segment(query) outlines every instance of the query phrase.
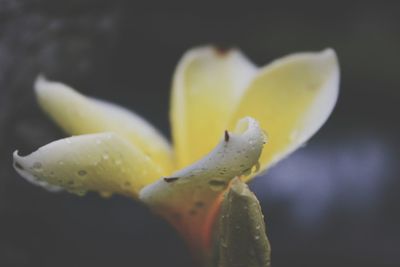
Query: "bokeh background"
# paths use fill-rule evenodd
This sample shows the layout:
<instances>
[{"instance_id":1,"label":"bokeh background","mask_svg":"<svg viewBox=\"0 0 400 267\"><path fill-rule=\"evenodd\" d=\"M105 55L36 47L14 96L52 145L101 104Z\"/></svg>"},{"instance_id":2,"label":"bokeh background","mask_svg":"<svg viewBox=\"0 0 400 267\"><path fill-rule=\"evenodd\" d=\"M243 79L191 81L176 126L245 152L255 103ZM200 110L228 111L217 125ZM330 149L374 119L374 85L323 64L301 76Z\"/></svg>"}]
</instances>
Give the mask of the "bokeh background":
<instances>
[{"instance_id":1,"label":"bokeh background","mask_svg":"<svg viewBox=\"0 0 400 267\"><path fill-rule=\"evenodd\" d=\"M170 227L139 204L122 197L105 200L92 193L82 199L66 193L52 194L25 182L12 170L11 154L16 149L28 153L49 142L65 136L40 110L35 101L32 89L33 80L39 73L70 84L86 94L113 101L136 111L169 135L168 114L168 100L172 73L179 58L190 47L208 43L240 47L255 62L261 65L286 54L298 51L320 50L332 46L339 56L342 76L339 102L331 118L311 142L252 183L252 187L261 201L273 250L273 267L316 266L400 266L400 161L399 123L400 85L400 17L395 6L388 1L375 2L361 1L267 1L218 4L214 2L182 3L176 10L171 7L172 3L145 8L131 1L73 0L66 1L44 0L0 0L0 266L64 267L71 266L192 266L185 245Z\"/></svg>"}]
</instances>

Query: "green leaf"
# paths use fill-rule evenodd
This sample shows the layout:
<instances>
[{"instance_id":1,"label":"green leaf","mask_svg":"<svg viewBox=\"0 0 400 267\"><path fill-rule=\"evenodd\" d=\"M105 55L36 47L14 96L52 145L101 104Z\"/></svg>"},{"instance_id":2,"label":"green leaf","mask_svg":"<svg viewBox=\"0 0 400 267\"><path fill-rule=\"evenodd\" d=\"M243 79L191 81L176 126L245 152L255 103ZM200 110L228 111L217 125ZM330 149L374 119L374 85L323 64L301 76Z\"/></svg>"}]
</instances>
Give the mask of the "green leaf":
<instances>
[{"instance_id":1,"label":"green leaf","mask_svg":"<svg viewBox=\"0 0 400 267\"><path fill-rule=\"evenodd\" d=\"M266 267L270 266L270 245L266 233L264 219L259 202L256 197L249 189L247 185L237 178L232 181L230 189L226 194L222 204L216 237L217 244L216 250L215 267Z\"/></svg>"}]
</instances>

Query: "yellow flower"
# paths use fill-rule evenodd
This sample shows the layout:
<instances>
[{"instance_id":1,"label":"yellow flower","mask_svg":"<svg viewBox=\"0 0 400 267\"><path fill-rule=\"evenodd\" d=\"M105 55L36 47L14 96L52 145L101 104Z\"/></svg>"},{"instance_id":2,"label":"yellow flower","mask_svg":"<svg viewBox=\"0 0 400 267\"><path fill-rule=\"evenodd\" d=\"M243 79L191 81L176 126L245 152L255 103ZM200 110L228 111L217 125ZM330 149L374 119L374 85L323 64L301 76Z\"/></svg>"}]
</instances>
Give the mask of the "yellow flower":
<instances>
[{"instance_id":1,"label":"yellow flower","mask_svg":"<svg viewBox=\"0 0 400 267\"><path fill-rule=\"evenodd\" d=\"M256 67L238 50L220 51L211 47L202 47L189 50L180 61L173 77L170 114L173 142L173 146L152 126L141 117L121 107L82 95L66 85L39 77L34 85L39 104L71 137L53 142L24 157L14 153L14 166L18 173L29 181L53 191L65 190L81 195L89 191L96 191L105 197L115 193L129 196L143 202L171 223L182 235L194 250L205 251L209 246L211 229L224 191L235 176L247 181L284 157L306 142L325 122L335 105L338 93L339 69L336 56L333 50L329 49L316 53L300 53L287 56L261 68Z\"/></svg>"}]
</instances>

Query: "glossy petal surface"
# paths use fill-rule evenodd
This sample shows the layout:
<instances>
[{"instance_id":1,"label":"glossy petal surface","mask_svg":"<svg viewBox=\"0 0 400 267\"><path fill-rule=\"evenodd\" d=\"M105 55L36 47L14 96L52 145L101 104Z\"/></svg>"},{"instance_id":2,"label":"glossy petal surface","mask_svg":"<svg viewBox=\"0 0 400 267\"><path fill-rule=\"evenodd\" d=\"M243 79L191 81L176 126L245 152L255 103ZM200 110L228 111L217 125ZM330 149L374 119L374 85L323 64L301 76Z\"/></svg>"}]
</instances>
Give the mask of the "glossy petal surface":
<instances>
[{"instance_id":1,"label":"glossy petal surface","mask_svg":"<svg viewBox=\"0 0 400 267\"><path fill-rule=\"evenodd\" d=\"M262 170L275 163L296 149L309 139L324 123L329 116L337 100L339 80L339 69L337 59L333 50L328 49L318 53L301 53L288 56L274 62L262 69L253 80L243 96L241 102L232 119L231 124L238 118L245 116L254 117L267 132L269 141L260 158Z\"/></svg>"},{"instance_id":2,"label":"glossy petal surface","mask_svg":"<svg viewBox=\"0 0 400 267\"><path fill-rule=\"evenodd\" d=\"M35 85L36 92L38 100L42 108L68 133L72 135L77 135L104 132L114 132L130 141L136 147L140 149L162 167L164 174L170 173L173 167L171 150L169 144L160 133L145 120L136 114L126 109L116 105L84 96L66 85L61 83L48 81L41 77L39 77Z\"/></svg>"},{"instance_id":3,"label":"glossy petal surface","mask_svg":"<svg viewBox=\"0 0 400 267\"><path fill-rule=\"evenodd\" d=\"M171 112L170 112L172 132L178 167L182 168L206 155L218 143L221 133L228 128L227 123L240 100L246 87L256 73L256 68L237 50L223 51L210 47L203 47L189 50L179 63L174 75L171 102Z\"/></svg>"},{"instance_id":4,"label":"glossy petal surface","mask_svg":"<svg viewBox=\"0 0 400 267\"><path fill-rule=\"evenodd\" d=\"M199 248L204 248L208 246L210 236L211 224L213 223L216 210L212 210L219 207L216 203L220 195L227 187L229 183L234 177L249 174L258 161L265 141L265 137L257 122L251 118L243 118L237 125L235 131L224 135L219 144L208 154L203 158L195 163L177 172L170 177L158 181L144 188L140 193L140 199L150 206L155 211L171 222L189 243L192 247Z\"/></svg>"},{"instance_id":5,"label":"glossy petal surface","mask_svg":"<svg viewBox=\"0 0 400 267\"><path fill-rule=\"evenodd\" d=\"M140 189L146 185L158 179L161 175L161 170L151 159L140 150L124 139L112 133L102 133L98 134L83 135L59 140L51 143L40 148L36 151L26 156L19 156L17 150L14 154L14 166L17 172L24 178L33 183L44 187L51 190L60 190L64 189L70 192L82 195L89 191L96 191L106 196L116 193L136 197Z\"/></svg>"}]
</instances>

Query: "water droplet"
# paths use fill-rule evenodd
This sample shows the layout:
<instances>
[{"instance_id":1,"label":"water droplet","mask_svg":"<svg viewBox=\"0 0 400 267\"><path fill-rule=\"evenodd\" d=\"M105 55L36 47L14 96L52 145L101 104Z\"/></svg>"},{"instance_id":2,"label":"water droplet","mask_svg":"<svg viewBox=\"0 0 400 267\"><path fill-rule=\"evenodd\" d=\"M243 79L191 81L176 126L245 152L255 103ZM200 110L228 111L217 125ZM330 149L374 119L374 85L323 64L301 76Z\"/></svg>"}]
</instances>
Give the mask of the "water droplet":
<instances>
[{"instance_id":1,"label":"water droplet","mask_svg":"<svg viewBox=\"0 0 400 267\"><path fill-rule=\"evenodd\" d=\"M74 193L79 196L83 196L88 192L85 190L82 189L78 190L73 190L72 193Z\"/></svg>"},{"instance_id":2,"label":"water droplet","mask_svg":"<svg viewBox=\"0 0 400 267\"><path fill-rule=\"evenodd\" d=\"M242 171L242 175L243 175L247 176L251 174L251 169L253 168L248 168Z\"/></svg>"},{"instance_id":3,"label":"water droplet","mask_svg":"<svg viewBox=\"0 0 400 267\"><path fill-rule=\"evenodd\" d=\"M87 171L83 170L79 170L78 173L79 176L85 176L87 173Z\"/></svg>"},{"instance_id":4,"label":"water droplet","mask_svg":"<svg viewBox=\"0 0 400 267\"><path fill-rule=\"evenodd\" d=\"M168 183L177 182L175 181L179 180L179 177L164 177L163 180Z\"/></svg>"},{"instance_id":5,"label":"water droplet","mask_svg":"<svg viewBox=\"0 0 400 267\"><path fill-rule=\"evenodd\" d=\"M256 228L258 230L262 227L259 225L257 225Z\"/></svg>"},{"instance_id":6,"label":"water droplet","mask_svg":"<svg viewBox=\"0 0 400 267\"><path fill-rule=\"evenodd\" d=\"M254 237L255 240L259 240L260 238L261 237L257 235L255 236Z\"/></svg>"},{"instance_id":7,"label":"water droplet","mask_svg":"<svg viewBox=\"0 0 400 267\"><path fill-rule=\"evenodd\" d=\"M35 162L32 167L34 169L37 171L41 171L42 167L42 164L39 162Z\"/></svg>"},{"instance_id":8,"label":"water droplet","mask_svg":"<svg viewBox=\"0 0 400 267\"><path fill-rule=\"evenodd\" d=\"M108 198L112 196L112 193L110 192L100 192L100 195L105 198Z\"/></svg>"},{"instance_id":9,"label":"water droplet","mask_svg":"<svg viewBox=\"0 0 400 267\"><path fill-rule=\"evenodd\" d=\"M23 165L21 165L17 162L14 163L15 168L22 170L23 170L25 169L21 166Z\"/></svg>"},{"instance_id":10,"label":"water droplet","mask_svg":"<svg viewBox=\"0 0 400 267\"><path fill-rule=\"evenodd\" d=\"M219 191L223 190L226 186L226 182L223 180L210 180L208 183L211 190L215 191Z\"/></svg>"},{"instance_id":11,"label":"water droplet","mask_svg":"<svg viewBox=\"0 0 400 267\"><path fill-rule=\"evenodd\" d=\"M260 168L260 162L259 161L254 165L255 169L254 172L259 172Z\"/></svg>"},{"instance_id":12,"label":"water droplet","mask_svg":"<svg viewBox=\"0 0 400 267\"><path fill-rule=\"evenodd\" d=\"M102 156L102 157L104 160L108 160L109 159L109 155L106 153L105 152Z\"/></svg>"}]
</instances>

